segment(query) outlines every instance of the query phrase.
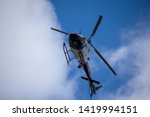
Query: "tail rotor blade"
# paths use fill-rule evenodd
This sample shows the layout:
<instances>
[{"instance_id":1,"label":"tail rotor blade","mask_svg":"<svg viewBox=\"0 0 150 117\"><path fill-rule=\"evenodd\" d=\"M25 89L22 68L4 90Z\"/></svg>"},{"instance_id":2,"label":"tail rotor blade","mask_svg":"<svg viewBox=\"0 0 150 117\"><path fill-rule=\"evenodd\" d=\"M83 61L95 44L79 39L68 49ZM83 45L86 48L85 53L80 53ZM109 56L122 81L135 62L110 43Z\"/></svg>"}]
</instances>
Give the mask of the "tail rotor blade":
<instances>
[{"instance_id":1,"label":"tail rotor blade","mask_svg":"<svg viewBox=\"0 0 150 117\"><path fill-rule=\"evenodd\" d=\"M94 48L94 50L96 53L103 61L112 72L114 75L117 75L115 71L114 70L110 65L105 59L98 51L94 46L92 43L88 43Z\"/></svg>"},{"instance_id":2,"label":"tail rotor blade","mask_svg":"<svg viewBox=\"0 0 150 117\"><path fill-rule=\"evenodd\" d=\"M101 23L102 17L103 16L99 16L99 17L95 26L89 38L87 39L90 40L92 36L94 36L100 23Z\"/></svg>"},{"instance_id":3,"label":"tail rotor blade","mask_svg":"<svg viewBox=\"0 0 150 117\"><path fill-rule=\"evenodd\" d=\"M59 32L64 34L69 35L69 33L56 29L51 27L52 30Z\"/></svg>"}]
</instances>

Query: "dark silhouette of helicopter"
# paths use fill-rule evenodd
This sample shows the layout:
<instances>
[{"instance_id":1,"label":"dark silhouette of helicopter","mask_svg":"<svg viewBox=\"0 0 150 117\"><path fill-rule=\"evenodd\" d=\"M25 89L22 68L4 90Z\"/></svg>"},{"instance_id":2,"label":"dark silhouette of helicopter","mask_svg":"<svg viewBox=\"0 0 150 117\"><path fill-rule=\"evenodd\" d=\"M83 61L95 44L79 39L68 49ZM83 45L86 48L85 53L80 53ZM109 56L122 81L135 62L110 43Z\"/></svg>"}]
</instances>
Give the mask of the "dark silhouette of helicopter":
<instances>
[{"instance_id":1,"label":"dark silhouette of helicopter","mask_svg":"<svg viewBox=\"0 0 150 117\"><path fill-rule=\"evenodd\" d=\"M87 81L88 81L90 89L90 97L94 96L92 95L97 93L96 92L96 91L101 88L103 87L100 83L100 82L93 79L92 78L91 71L88 63L89 59L89 54L90 50L89 46L91 46L94 50L96 53L102 60L112 72L115 75L117 75L113 68L110 65L104 58L91 42L91 39L95 34L100 23L101 23L102 17L103 16L99 16L99 17L95 26L91 34L87 39L83 36L81 34L75 33L68 33L54 28L50 28L53 30L64 34L69 36L69 43L71 50L67 50L66 44L64 42L63 45L63 50L68 64L69 66L69 62L72 60L69 55L69 51L71 51L74 55L75 58L78 62L79 63L78 68L83 68L83 69L85 72L87 77L85 77L81 76L81 78Z\"/></svg>"}]
</instances>

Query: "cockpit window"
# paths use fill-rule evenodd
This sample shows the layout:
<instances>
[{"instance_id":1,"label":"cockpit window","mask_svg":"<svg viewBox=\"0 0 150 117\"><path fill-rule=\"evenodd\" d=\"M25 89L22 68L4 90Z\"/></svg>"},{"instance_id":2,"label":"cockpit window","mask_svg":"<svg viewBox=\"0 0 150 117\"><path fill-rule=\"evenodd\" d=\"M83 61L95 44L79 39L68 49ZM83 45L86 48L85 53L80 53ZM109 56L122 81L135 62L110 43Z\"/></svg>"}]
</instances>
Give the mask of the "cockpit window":
<instances>
[{"instance_id":1,"label":"cockpit window","mask_svg":"<svg viewBox=\"0 0 150 117\"><path fill-rule=\"evenodd\" d=\"M85 38L78 36L80 35L74 34L70 34L69 39L69 43L72 48L81 49L85 46L86 42L85 43Z\"/></svg>"}]
</instances>

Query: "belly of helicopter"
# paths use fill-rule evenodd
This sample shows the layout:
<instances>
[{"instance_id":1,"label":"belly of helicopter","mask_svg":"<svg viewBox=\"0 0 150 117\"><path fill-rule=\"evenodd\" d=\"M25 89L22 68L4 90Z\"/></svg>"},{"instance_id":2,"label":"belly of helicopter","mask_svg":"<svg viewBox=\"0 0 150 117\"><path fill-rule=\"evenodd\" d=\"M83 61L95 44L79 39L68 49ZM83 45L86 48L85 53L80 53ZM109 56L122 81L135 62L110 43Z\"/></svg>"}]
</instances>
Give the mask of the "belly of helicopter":
<instances>
[{"instance_id":1,"label":"belly of helicopter","mask_svg":"<svg viewBox=\"0 0 150 117\"><path fill-rule=\"evenodd\" d=\"M75 59L79 60L77 61L81 63L84 62L88 61L89 57L89 51L90 51L87 45L83 48L82 49L78 49L72 48L71 49L74 55Z\"/></svg>"}]
</instances>

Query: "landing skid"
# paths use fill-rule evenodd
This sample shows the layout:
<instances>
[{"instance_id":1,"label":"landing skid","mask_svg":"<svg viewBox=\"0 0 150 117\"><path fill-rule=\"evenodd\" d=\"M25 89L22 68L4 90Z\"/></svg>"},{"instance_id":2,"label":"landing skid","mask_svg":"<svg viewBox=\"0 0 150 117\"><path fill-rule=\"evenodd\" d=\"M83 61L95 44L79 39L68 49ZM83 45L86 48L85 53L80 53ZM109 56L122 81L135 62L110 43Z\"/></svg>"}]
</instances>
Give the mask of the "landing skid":
<instances>
[{"instance_id":1,"label":"landing skid","mask_svg":"<svg viewBox=\"0 0 150 117\"><path fill-rule=\"evenodd\" d=\"M72 50L67 50L66 44L64 42L63 44L63 49L65 56L68 66L69 66L69 62L75 58L70 58L69 52Z\"/></svg>"}]
</instances>

